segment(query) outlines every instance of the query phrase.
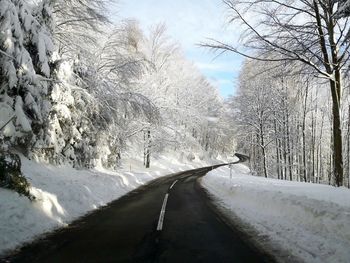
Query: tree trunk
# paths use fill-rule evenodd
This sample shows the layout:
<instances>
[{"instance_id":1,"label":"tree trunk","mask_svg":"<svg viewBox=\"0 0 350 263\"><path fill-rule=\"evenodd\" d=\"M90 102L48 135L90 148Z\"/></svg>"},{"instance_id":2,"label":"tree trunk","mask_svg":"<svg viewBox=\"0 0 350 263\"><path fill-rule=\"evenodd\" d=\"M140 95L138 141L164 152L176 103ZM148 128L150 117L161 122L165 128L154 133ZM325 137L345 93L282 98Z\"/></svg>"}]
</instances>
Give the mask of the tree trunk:
<instances>
[{"instance_id":1,"label":"tree trunk","mask_svg":"<svg viewBox=\"0 0 350 263\"><path fill-rule=\"evenodd\" d=\"M150 154L151 138L151 134L150 130L147 130L144 135L145 142L144 153L144 164L146 168L149 168L150 166Z\"/></svg>"},{"instance_id":2,"label":"tree trunk","mask_svg":"<svg viewBox=\"0 0 350 263\"><path fill-rule=\"evenodd\" d=\"M264 177L266 178L268 177L267 166L267 161L265 145L264 134L263 129L263 125L264 124L260 123L260 146L262 151L263 163L263 167Z\"/></svg>"},{"instance_id":3,"label":"tree trunk","mask_svg":"<svg viewBox=\"0 0 350 263\"><path fill-rule=\"evenodd\" d=\"M282 129L283 135L282 145L283 149L283 179L286 180L287 178L287 150L286 131L286 119L285 112L283 112L283 125Z\"/></svg>"},{"instance_id":4,"label":"tree trunk","mask_svg":"<svg viewBox=\"0 0 350 263\"><path fill-rule=\"evenodd\" d=\"M292 159L291 150L290 133L290 129L289 124L290 126L289 116L290 118L289 114L288 107L287 110L286 115L287 113L286 120L286 129L287 135L286 133L287 141L287 150L288 162L289 180L291 181L293 180L292 169Z\"/></svg>"},{"instance_id":5,"label":"tree trunk","mask_svg":"<svg viewBox=\"0 0 350 263\"><path fill-rule=\"evenodd\" d=\"M318 183L320 183L320 179L323 178L323 174L322 153L322 146L321 144L323 135L324 117L324 113L322 113L322 118L320 126L320 135L317 148L317 166L318 172L317 170L318 178Z\"/></svg>"},{"instance_id":6,"label":"tree trunk","mask_svg":"<svg viewBox=\"0 0 350 263\"><path fill-rule=\"evenodd\" d=\"M303 167L302 172L303 170L303 176L304 182L307 182L307 178L306 159L306 136L305 132L306 120L307 100L308 96L309 85L307 82L307 85L305 93L304 107L303 112L302 131L302 153L303 159L302 157L303 163Z\"/></svg>"},{"instance_id":7,"label":"tree trunk","mask_svg":"<svg viewBox=\"0 0 350 263\"><path fill-rule=\"evenodd\" d=\"M268 178L267 165L267 160L265 147L262 147L263 163L263 169L265 178Z\"/></svg>"},{"instance_id":8,"label":"tree trunk","mask_svg":"<svg viewBox=\"0 0 350 263\"><path fill-rule=\"evenodd\" d=\"M348 115L348 126L347 143L347 154L348 170L347 168L348 172L348 188L350 188L350 106L349 104Z\"/></svg>"},{"instance_id":9,"label":"tree trunk","mask_svg":"<svg viewBox=\"0 0 350 263\"><path fill-rule=\"evenodd\" d=\"M328 148L330 148L329 157L329 163L328 180L328 184L331 185L332 183L332 178L334 163L334 155L332 150L333 148L333 144L334 140L333 137L333 133L331 130L331 138L329 143L330 147ZM332 131L332 126L331 129Z\"/></svg>"},{"instance_id":10,"label":"tree trunk","mask_svg":"<svg viewBox=\"0 0 350 263\"><path fill-rule=\"evenodd\" d=\"M321 16L319 12L319 1L313 0L313 4L319 37L320 46L324 61L323 62L328 74L331 76L330 80L330 86L332 102L333 132L333 153L334 177L336 186L343 186L343 167L342 144L341 118L340 113L341 89L341 77L340 68L341 61L339 61L337 44L335 40L335 28L336 24L335 17L330 17L325 20L326 24L326 29L328 34L327 38L329 42L328 47L326 44L326 34L323 33L324 28L321 21ZM329 8L329 14L333 14L333 4ZM330 51L330 55L329 57L328 51Z\"/></svg>"},{"instance_id":11,"label":"tree trunk","mask_svg":"<svg viewBox=\"0 0 350 263\"><path fill-rule=\"evenodd\" d=\"M332 106L333 120L333 143L334 175L335 183L338 187L343 185L343 167L342 144L342 133L341 128L340 105L340 74L337 79L338 74L334 74L336 75L336 82L331 80Z\"/></svg>"},{"instance_id":12,"label":"tree trunk","mask_svg":"<svg viewBox=\"0 0 350 263\"><path fill-rule=\"evenodd\" d=\"M301 136L300 131L301 125L299 117L295 117L295 122L297 127L296 134L296 139L295 144L296 142L297 147L295 147L295 159L297 164L295 168L296 173L297 177L297 181L301 181L301 160L300 147L301 149L300 140Z\"/></svg>"},{"instance_id":13,"label":"tree trunk","mask_svg":"<svg viewBox=\"0 0 350 263\"><path fill-rule=\"evenodd\" d=\"M316 126L317 124L315 118L315 113L313 109L311 120L312 118L311 129L311 150L310 152L312 161L312 165L311 169L312 169L310 177L311 177L311 180L314 184L315 180L315 150L316 134L315 136L316 130ZM316 107L315 105L316 111L316 118L317 116L317 96L316 99ZM313 100L312 98L311 100ZM313 96L313 93L312 94Z\"/></svg>"},{"instance_id":14,"label":"tree trunk","mask_svg":"<svg viewBox=\"0 0 350 263\"><path fill-rule=\"evenodd\" d=\"M256 156L255 151L255 144L256 144L254 140L254 134L251 134L250 139L250 153L251 151L249 162L250 166L250 170L253 171L255 170L255 160Z\"/></svg>"},{"instance_id":15,"label":"tree trunk","mask_svg":"<svg viewBox=\"0 0 350 263\"><path fill-rule=\"evenodd\" d=\"M276 152L276 167L278 178L279 179L281 179L280 169L280 165L279 150L279 144L278 133L277 126L276 115L273 117L275 117L274 121L275 137L275 144L276 148L275 146Z\"/></svg>"}]
</instances>

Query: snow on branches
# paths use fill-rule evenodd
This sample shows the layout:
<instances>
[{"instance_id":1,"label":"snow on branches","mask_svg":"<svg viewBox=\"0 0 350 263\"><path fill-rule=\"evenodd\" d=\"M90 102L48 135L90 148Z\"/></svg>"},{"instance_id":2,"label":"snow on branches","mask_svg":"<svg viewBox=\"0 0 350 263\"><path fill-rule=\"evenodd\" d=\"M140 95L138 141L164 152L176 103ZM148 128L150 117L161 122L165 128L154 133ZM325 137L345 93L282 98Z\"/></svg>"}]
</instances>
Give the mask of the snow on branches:
<instances>
[{"instance_id":1,"label":"snow on branches","mask_svg":"<svg viewBox=\"0 0 350 263\"><path fill-rule=\"evenodd\" d=\"M57 164L69 162L74 166L87 167L100 165L114 169L118 164L122 154L132 149L141 155L146 143L148 155L166 150L185 151L191 149L201 153L222 151L226 148L222 143L230 136L223 122L210 120L219 120L223 110L223 104L215 88L205 79L194 65L185 59L178 45L167 36L164 24L154 27L148 35L144 34L136 20L121 21L115 25L108 24L105 0L93 1L89 0L49 1L0 0L0 127L2 143L8 147L21 146L30 157L42 159Z\"/></svg>"},{"instance_id":2,"label":"snow on branches","mask_svg":"<svg viewBox=\"0 0 350 263\"><path fill-rule=\"evenodd\" d=\"M29 5L26 1L18 0L0 0L0 70L1 74L0 83L0 106L3 110L2 115L0 120L0 124L7 124L3 136L13 143L19 140L24 143L23 139L26 137L25 141L30 140L33 135L32 130L33 126L43 123L43 117L41 113L48 87L48 83L41 80L50 76L50 68L49 64L54 47L50 30L51 16L49 1L42 1L39 6ZM9 119L13 120L8 123Z\"/></svg>"}]
</instances>

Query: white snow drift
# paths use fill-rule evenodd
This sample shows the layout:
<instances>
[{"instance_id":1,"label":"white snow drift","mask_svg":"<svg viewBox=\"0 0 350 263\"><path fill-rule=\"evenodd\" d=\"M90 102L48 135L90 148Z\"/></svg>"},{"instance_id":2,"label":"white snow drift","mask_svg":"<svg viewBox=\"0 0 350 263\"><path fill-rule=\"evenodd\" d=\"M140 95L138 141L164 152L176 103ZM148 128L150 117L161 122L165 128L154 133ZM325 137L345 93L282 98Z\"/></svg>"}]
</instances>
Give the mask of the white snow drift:
<instances>
[{"instance_id":1,"label":"white snow drift","mask_svg":"<svg viewBox=\"0 0 350 263\"><path fill-rule=\"evenodd\" d=\"M217 198L222 206L232 212L232 216L238 217L251 226L261 235L267 236L270 244L274 245L278 244L292 256L306 262L349 262L350 258L350 193L349 189L316 184L285 181L273 179L266 179L262 177L251 176L248 168L241 164L233 166L231 176L229 167L223 167L213 171L203 178L202 184Z\"/></svg>"}]
</instances>

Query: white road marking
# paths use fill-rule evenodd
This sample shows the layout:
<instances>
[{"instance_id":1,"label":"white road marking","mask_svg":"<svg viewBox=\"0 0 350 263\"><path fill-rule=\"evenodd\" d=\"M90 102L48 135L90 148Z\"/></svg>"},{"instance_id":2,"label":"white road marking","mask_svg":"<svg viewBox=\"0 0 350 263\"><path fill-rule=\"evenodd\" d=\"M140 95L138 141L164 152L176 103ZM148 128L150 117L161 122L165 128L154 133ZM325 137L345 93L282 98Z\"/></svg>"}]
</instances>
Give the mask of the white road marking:
<instances>
[{"instance_id":1,"label":"white road marking","mask_svg":"<svg viewBox=\"0 0 350 263\"><path fill-rule=\"evenodd\" d=\"M175 181L174 181L170 187L170 189L172 189L174 185L179 181L177 180Z\"/></svg>"},{"instance_id":2,"label":"white road marking","mask_svg":"<svg viewBox=\"0 0 350 263\"><path fill-rule=\"evenodd\" d=\"M160 214L158 223L157 227L157 231L161 231L163 227L164 216L167 202L169 194L167 193L165 196L162 206Z\"/></svg>"}]
</instances>

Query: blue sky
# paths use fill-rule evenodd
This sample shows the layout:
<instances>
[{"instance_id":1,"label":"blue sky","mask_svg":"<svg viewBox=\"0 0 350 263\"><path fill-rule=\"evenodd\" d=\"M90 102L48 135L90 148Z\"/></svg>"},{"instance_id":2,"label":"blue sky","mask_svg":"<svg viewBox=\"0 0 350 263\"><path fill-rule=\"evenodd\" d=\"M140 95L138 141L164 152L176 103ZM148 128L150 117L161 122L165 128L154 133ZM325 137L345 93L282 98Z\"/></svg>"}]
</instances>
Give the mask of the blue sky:
<instances>
[{"instance_id":1,"label":"blue sky","mask_svg":"<svg viewBox=\"0 0 350 263\"><path fill-rule=\"evenodd\" d=\"M212 38L232 43L237 42L239 31L228 27L225 21L227 17L224 6L221 0L124 0L120 0L117 13L117 19L134 18L138 20L143 30L146 31L153 25L159 23L165 23L167 27L169 35L175 40L181 44L187 58L193 61L207 78L219 88L220 94L224 97L234 93L236 79L242 62L242 57L234 54L224 54L219 57L207 50L195 45L201 42L205 42L207 38Z\"/></svg>"}]
</instances>

